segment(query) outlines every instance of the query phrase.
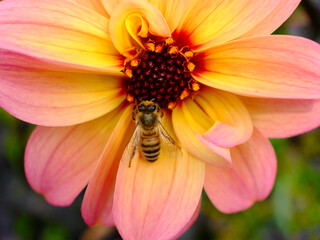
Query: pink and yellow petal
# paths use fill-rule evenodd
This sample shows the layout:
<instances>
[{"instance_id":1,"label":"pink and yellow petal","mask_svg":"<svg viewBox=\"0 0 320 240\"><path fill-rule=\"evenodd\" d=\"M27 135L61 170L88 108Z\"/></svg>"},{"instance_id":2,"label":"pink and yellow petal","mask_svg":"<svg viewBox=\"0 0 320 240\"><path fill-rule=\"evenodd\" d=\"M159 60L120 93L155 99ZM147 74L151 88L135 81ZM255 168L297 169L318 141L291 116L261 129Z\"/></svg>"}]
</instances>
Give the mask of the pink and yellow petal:
<instances>
[{"instance_id":1,"label":"pink and yellow petal","mask_svg":"<svg viewBox=\"0 0 320 240\"><path fill-rule=\"evenodd\" d=\"M45 126L63 126L76 124L91 120L101 116L109 112L115 108L124 100L123 83L121 79L117 77L98 75L58 72L46 71L26 66L30 63L30 66L37 67L38 62L20 55L14 54L13 55L3 51L0 54L7 60L0 63L0 106L11 114L24 121ZM46 66L46 64L39 62L39 66Z\"/></svg>"},{"instance_id":2,"label":"pink and yellow petal","mask_svg":"<svg viewBox=\"0 0 320 240\"><path fill-rule=\"evenodd\" d=\"M271 138L284 138L293 136L304 133L320 126L320 100L304 99L273 99L257 98L241 97L251 116L255 127L266 137Z\"/></svg>"},{"instance_id":3,"label":"pink and yellow petal","mask_svg":"<svg viewBox=\"0 0 320 240\"><path fill-rule=\"evenodd\" d=\"M320 45L310 40L302 38L289 36L264 36L239 40L217 47L211 49L204 53L198 53L198 69L193 75L195 79L204 84L212 87L236 93L241 95L252 96L278 98L285 98L316 99L320 97L320 83L319 85L320 74L315 70L320 68Z\"/></svg>"},{"instance_id":4,"label":"pink and yellow petal","mask_svg":"<svg viewBox=\"0 0 320 240\"><path fill-rule=\"evenodd\" d=\"M99 162L87 187L83 201L81 210L83 218L88 225L100 224L107 225L112 225L114 224L112 216L113 196L115 183L119 162L122 156L123 151L130 137L129 133L133 131L134 125L131 119L132 106L119 109L119 116L117 119L117 124L112 134L109 139L101 156Z\"/></svg>"},{"instance_id":5,"label":"pink and yellow petal","mask_svg":"<svg viewBox=\"0 0 320 240\"><path fill-rule=\"evenodd\" d=\"M239 37L242 38L246 38L250 37L268 35L272 33L285 22L288 18L294 11L297 7L301 1L302 0L280 0L277 5L271 12L271 13L267 16L258 24L243 35Z\"/></svg>"},{"instance_id":6,"label":"pink and yellow petal","mask_svg":"<svg viewBox=\"0 0 320 240\"><path fill-rule=\"evenodd\" d=\"M219 45L237 38L242 35L255 26L269 14L275 7L279 0L271 0L267 1L263 0L246 0L242 1L236 0L220 0L216 1L206 0L190 0L188 4L185 14L181 22L176 31L177 38L183 41L186 37L193 50L200 51L215 46Z\"/></svg>"},{"instance_id":7,"label":"pink and yellow petal","mask_svg":"<svg viewBox=\"0 0 320 240\"><path fill-rule=\"evenodd\" d=\"M193 155L202 160L217 166L227 166L231 163L230 152L229 148L246 142L251 136L253 129L252 121L248 112L243 104L236 95L221 91L208 88L203 88L199 94L195 96L193 100L189 99L178 105L173 111L173 123L178 138L182 145Z\"/></svg>"},{"instance_id":8,"label":"pink and yellow petal","mask_svg":"<svg viewBox=\"0 0 320 240\"><path fill-rule=\"evenodd\" d=\"M1 34L0 43L0 48L6 49L35 57L43 60L66 68L84 71L95 71L120 75L123 59L115 49L108 34L108 29L109 23L108 19L74 2L65 0L56 1L42 0L44 1L20 0L14 0L0 2L0 30Z\"/></svg>"},{"instance_id":9,"label":"pink and yellow petal","mask_svg":"<svg viewBox=\"0 0 320 240\"><path fill-rule=\"evenodd\" d=\"M178 104L176 108L172 111L172 120L175 133L177 137L183 148L184 148L193 156L201 160L219 167L227 167L231 165L230 149L221 147L215 145L203 138L202 133L209 129L213 126L214 122L211 118L206 115L197 103L190 100L185 100L183 104Z\"/></svg>"},{"instance_id":10,"label":"pink and yellow petal","mask_svg":"<svg viewBox=\"0 0 320 240\"><path fill-rule=\"evenodd\" d=\"M135 157L130 168L128 166L128 159L121 160L117 176L115 194L113 213L114 220L118 230L123 239L132 240L138 239L143 240L157 239L158 240L170 239L176 236L192 218L198 206L203 186L204 174L204 163L190 156L186 151L182 150L183 154L177 159L168 154L160 153L159 159L155 162L151 163L140 157ZM164 124L164 127L170 132L172 132L170 124Z\"/></svg>"},{"instance_id":11,"label":"pink and yellow petal","mask_svg":"<svg viewBox=\"0 0 320 240\"><path fill-rule=\"evenodd\" d=\"M268 140L257 130L255 130L251 139L247 142L231 149L232 164L232 168L218 168L212 165L206 164L206 173L204 187L207 194L211 201L221 212L228 213L234 213L249 208L256 201L260 201L266 198L270 193L274 183L276 172L276 157L272 146Z\"/></svg>"},{"instance_id":12,"label":"pink and yellow petal","mask_svg":"<svg viewBox=\"0 0 320 240\"><path fill-rule=\"evenodd\" d=\"M246 108L239 98L233 94L212 89L208 88L204 88L201 92L195 99L198 104L204 111L208 115L212 118L216 120L213 126L203 133L202 137L208 141L218 146L223 147L232 147L243 143L247 141L251 136L253 131L253 127L252 123L251 118Z\"/></svg>"},{"instance_id":13,"label":"pink and yellow petal","mask_svg":"<svg viewBox=\"0 0 320 240\"><path fill-rule=\"evenodd\" d=\"M25 155L25 166L26 176L31 187L39 193L43 194L47 201L53 205L64 206L71 204L71 203L87 184L92 174L100 156L117 121L117 112L116 110L100 118L83 124L67 127L46 127L38 126L33 132L27 144Z\"/></svg>"},{"instance_id":14,"label":"pink and yellow petal","mask_svg":"<svg viewBox=\"0 0 320 240\"><path fill-rule=\"evenodd\" d=\"M170 30L164 18L161 13L156 7L145 0L125 0L116 6L112 11L110 22L110 34L114 45L119 52L124 55L129 51L138 44L142 45L141 40L140 42L139 37L146 37L145 31L138 31L143 26L148 26L148 32L151 34L162 37L167 37L171 36ZM140 15L140 22L138 20Z\"/></svg>"}]
</instances>

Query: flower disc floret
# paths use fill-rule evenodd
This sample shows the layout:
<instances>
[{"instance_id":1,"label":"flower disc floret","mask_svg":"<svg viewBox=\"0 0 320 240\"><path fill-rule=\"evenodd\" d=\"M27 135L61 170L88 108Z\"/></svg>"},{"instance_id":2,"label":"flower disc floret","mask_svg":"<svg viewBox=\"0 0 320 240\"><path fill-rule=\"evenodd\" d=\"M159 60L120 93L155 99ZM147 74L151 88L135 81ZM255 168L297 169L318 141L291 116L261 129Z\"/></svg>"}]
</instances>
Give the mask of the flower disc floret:
<instances>
[{"instance_id":1,"label":"flower disc floret","mask_svg":"<svg viewBox=\"0 0 320 240\"><path fill-rule=\"evenodd\" d=\"M166 108L171 110L176 106L177 102L186 98L200 90L200 84L192 78L191 73L194 69L195 65L192 61L194 54L188 47L179 47L171 37L158 43L150 39L145 43L145 50L141 52L134 58L126 62L124 70L125 73L130 79L128 87L127 100L130 102L146 100L155 100L162 108Z\"/></svg>"}]
</instances>

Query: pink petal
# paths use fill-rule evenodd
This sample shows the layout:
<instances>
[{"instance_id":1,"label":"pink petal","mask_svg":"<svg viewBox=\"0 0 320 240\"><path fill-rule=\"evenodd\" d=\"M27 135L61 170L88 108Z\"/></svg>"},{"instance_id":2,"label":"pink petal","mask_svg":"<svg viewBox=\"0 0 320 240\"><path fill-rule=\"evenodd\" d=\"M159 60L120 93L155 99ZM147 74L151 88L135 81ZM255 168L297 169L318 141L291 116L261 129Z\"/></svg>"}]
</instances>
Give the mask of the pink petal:
<instances>
[{"instance_id":1,"label":"pink petal","mask_svg":"<svg viewBox=\"0 0 320 240\"><path fill-rule=\"evenodd\" d=\"M97 13L103 16L104 16L109 19L110 17L103 5L102 0L73 0L75 1L79 4L87 8L92 10Z\"/></svg>"},{"instance_id":2,"label":"pink petal","mask_svg":"<svg viewBox=\"0 0 320 240\"><path fill-rule=\"evenodd\" d=\"M319 82L320 76L320 45L307 39L289 36L264 36L262 37L250 38L231 42L219 47L213 48L204 53L200 53L196 56L199 58L198 69L194 76L199 82L212 87L248 96L253 96L279 98L284 98L309 99L320 98L320 86Z\"/></svg>"},{"instance_id":3,"label":"pink petal","mask_svg":"<svg viewBox=\"0 0 320 240\"><path fill-rule=\"evenodd\" d=\"M291 137L311 130L320 126L320 100L311 100L289 99L291 100L283 99L269 99L257 98L241 97L241 98L251 115L255 127L265 136L269 138L282 138Z\"/></svg>"},{"instance_id":4,"label":"pink petal","mask_svg":"<svg viewBox=\"0 0 320 240\"><path fill-rule=\"evenodd\" d=\"M185 233L194 223L197 219L199 215L201 207L201 198L198 205L198 206L194 213L192 217L189 221L184 227L175 237L171 238L171 240L173 240L177 239Z\"/></svg>"},{"instance_id":5,"label":"pink petal","mask_svg":"<svg viewBox=\"0 0 320 240\"><path fill-rule=\"evenodd\" d=\"M245 142L251 137L253 129L251 118L246 108L241 101L236 95L225 92L215 90L207 88L209 89L202 89L200 94L194 99L204 111L208 115L217 120L214 125L204 133L202 135L203 138L211 143L221 147L232 147L241 144Z\"/></svg>"},{"instance_id":6,"label":"pink petal","mask_svg":"<svg viewBox=\"0 0 320 240\"><path fill-rule=\"evenodd\" d=\"M269 141L258 132L256 129L248 142L231 149L232 162L233 164L231 168L218 168L209 164L206 165L206 172L204 188L208 196L214 205L221 211L225 213L231 213L243 210L251 207L256 200L260 201L266 198L272 189L274 183L276 172L276 157L273 149Z\"/></svg>"},{"instance_id":7,"label":"pink petal","mask_svg":"<svg viewBox=\"0 0 320 240\"><path fill-rule=\"evenodd\" d=\"M302 0L280 0L277 5L270 14L257 25L239 38L244 38L258 36L268 35L275 31L275 30L283 24L294 11L297 7L301 1Z\"/></svg>"},{"instance_id":8,"label":"pink petal","mask_svg":"<svg viewBox=\"0 0 320 240\"><path fill-rule=\"evenodd\" d=\"M0 48L5 49L39 58L56 65L73 70L92 71L122 75L120 71L123 63L123 59L113 46L108 32L109 24L109 20L101 15L72 1L64 0L55 1L47 0L9 0L0 2L0 30L1 34L0 43Z\"/></svg>"},{"instance_id":9,"label":"pink petal","mask_svg":"<svg viewBox=\"0 0 320 240\"><path fill-rule=\"evenodd\" d=\"M243 1L235 0L189 0L188 3L187 8L179 26L178 27L175 34L177 38L183 42L187 42L193 50L201 51L211 47L223 44L239 37L253 28L267 16L276 6L279 0L241 0Z\"/></svg>"},{"instance_id":10,"label":"pink petal","mask_svg":"<svg viewBox=\"0 0 320 240\"><path fill-rule=\"evenodd\" d=\"M118 166L124 149L130 137L129 133L133 131L134 123L131 124L131 117L132 107L127 107L126 109L122 109L121 117L108 141L108 142L100 158L99 162L87 187L83 201L81 210L83 218L88 225L93 225L97 223L105 225L114 225L111 212L112 211L114 187Z\"/></svg>"},{"instance_id":11,"label":"pink petal","mask_svg":"<svg viewBox=\"0 0 320 240\"><path fill-rule=\"evenodd\" d=\"M81 123L101 116L109 112L118 106L125 98L123 91L123 82L117 77L98 75L47 71L37 69L38 67L48 68L47 64L26 56L6 51L0 51L0 57L2 61L0 65L0 106L11 114L24 121L45 126L63 126Z\"/></svg>"},{"instance_id":12,"label":"pink petal","mask_svg":"<svg viewBox=\"0 0 320 240\"><path fill-rule=\"evenodd\" d=\"M130 240L164 240L171 239L178 234L191 219L199 203L203 186L204 172L204 163L190 156L185 150L178 160L171 155L161 154L156 162L151 163L140 157L135 157L130 168L128 166L128 159L123 158L120 164L117 177L113 212L114 220L119 231L123 239ZM164 124L165 128L172 134L172 129L168 124Z\"/></svg>"},{"instance_id":13,"label":"pink petal","mask_svg":"<svg viewBox=\"0 0 320 240\"><path fill-rule=\"evenodd\" d=\"M43 194L47 201L53 205L64 206L69 205L87 184L91 176L104 147L117 121L117 111L113 111L105 116L95 120L79 125L68 127L57 127L55 128L38 126L31 135L26 148L25 157L25 166L26 176L31 187L39 193Z\"/></svg>"}]
</instances>

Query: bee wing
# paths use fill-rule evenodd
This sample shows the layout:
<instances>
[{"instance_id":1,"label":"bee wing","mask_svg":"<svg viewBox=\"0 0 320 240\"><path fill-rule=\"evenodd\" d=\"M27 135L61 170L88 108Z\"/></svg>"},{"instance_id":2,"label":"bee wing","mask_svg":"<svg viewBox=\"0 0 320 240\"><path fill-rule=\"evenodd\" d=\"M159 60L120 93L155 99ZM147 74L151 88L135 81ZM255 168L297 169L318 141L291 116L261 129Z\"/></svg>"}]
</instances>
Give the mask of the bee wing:
<instances>
[{"instance_id":1,"label":"bee wing","mask_svg":"<svg viewBox=\"0 0 320 240\"><path fill-rule=\"evenodd\" d=\"M140 131L140 125L138 122L133 133L123 153L122 158L123 159L127 159L129 160L128 167L131 167L131 162L134 157L138 154L139 154L139 149Z\"/></svg>"},{"instance_id":2,"label":"bee wing","mask_svg":"<svg viewBox=\"0 0 320 240\"><path fill-rule=\"evenodd\" d=\"M157 122L159 123L158 125L159 133L162 145L161 144L162 152L162 153L166 153L165 154L175 158L178 159L180 156L181 158L182 152L180 147L177 143L169 134L162 125L160 121Z\"/></svg>"}]
</instances>

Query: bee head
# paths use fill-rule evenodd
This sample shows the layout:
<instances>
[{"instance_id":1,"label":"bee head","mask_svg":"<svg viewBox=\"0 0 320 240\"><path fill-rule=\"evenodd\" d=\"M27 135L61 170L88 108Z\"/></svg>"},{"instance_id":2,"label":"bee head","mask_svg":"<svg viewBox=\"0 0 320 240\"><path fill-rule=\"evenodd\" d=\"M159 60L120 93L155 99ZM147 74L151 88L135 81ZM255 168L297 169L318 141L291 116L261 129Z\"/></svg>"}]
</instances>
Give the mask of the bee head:
<instances>
[{"instance_id":1,"label":"bee head","mask_svg":"<svg viewBox=\"0 0 320 240\"><path fill-rule=\"evenodd\" d=\"M142 101L138 106L138 111L142 113L150 113L154 112L157 108L159 108L156 103L155 103L151 101Z\"/></svg>"}]
</instances>

